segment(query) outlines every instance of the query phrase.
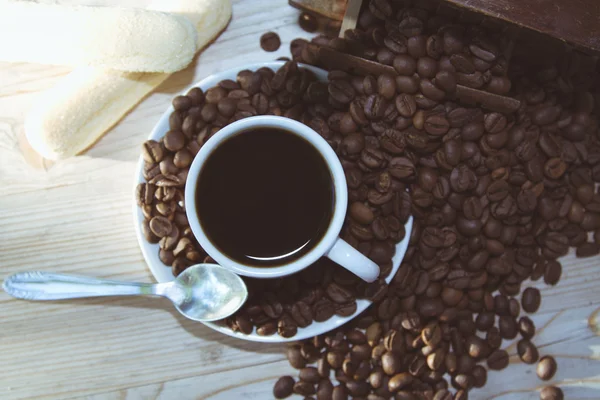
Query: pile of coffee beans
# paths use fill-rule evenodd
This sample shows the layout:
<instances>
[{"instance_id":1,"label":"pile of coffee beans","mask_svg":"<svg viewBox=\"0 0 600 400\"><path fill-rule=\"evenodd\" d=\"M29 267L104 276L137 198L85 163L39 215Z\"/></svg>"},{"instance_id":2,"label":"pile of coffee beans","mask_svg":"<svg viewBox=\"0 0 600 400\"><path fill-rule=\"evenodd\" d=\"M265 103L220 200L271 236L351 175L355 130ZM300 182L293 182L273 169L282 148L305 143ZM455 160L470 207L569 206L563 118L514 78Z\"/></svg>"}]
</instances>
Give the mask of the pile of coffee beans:
<instances>
[{"instance_id":1,"label":"pile of coffee beans","mask_svg":"<svg viewBox=\"0 0 600 400\"><path fill-rule=\"evenodd\" d=\"M346 154L343 160L349 183L351 203L343 235L353 246L381 266L380 280L369 285L325 257L312 266L293 276L270 280L243 278L249 289L249 298L243 308L225 322L233 330L248 334L254 331L263 336L278 334L284 337L293 337L299 328L306 327L314 321L323 322L335 315L350 316L357 311L357 298L379 300L385 296L387 288L384 278L390 274L396 243L405 237L404 225L410 214L410 198L403 183L385 170L383 154L371 145L366 146L360 134L347 136L351 118L349 113L338 112L328 102L332 86L318 81L309 70L299 68L295 62L288 62L276 72L264 67L256 72L240 71L236 81L226 79L204 93L197 87L173 100L174 111L169 120L170 130L158 141L149 140L143 144L145 182L138 185L137 199L144 215L142 230L149 243L158 243L160 260L171 267L175 276L194 263L212 261L194 238L186 218L183 192L189 167L195 155L206 141L223 126L240 119L255 115L277 115L296 119L314 128L341 154ZM332 71L331 81L336 82ZM371 167L360 166L366 162ZM377 169L375 163L382 163Z\"/></svg>"},{"instance_id":2,"label":"pile of coffee beans","mask_svg":"<svg viewBox=\"0 0 600 400\"><path fill-rule=\"evenodd\" d=\"M488 371L507 368L510 355L501 348L502 340L518 339L517 350L522 363L536 364L539 379L552 380L558 365L552 356L541 357L534 343L535 325L525 313L536 313L542 301L539 289L527 286L527 281L543 279L547 285L557 285L563 269L559 260L573 246L578 257L594 256L600 252L600 193L595 184L600 181L600 132L598 128L599 99L595 74L578 72L592 59L579 54L538 57L535 51L517 49L509 65L499 33L455 21L451 15L438 14L430 2L417 2L413 8L400 1L370 0L361 14L357 29L345 32L344 39L318 36L311 42L395 67L396 75L367 74L358 76L330 70L329 105L335 108L342 140L336 148L346 170L350 192L350 219L344 230L344 238L360 249L362 241L382 234L375 219L362 206L380 203L381 210L401 217L409 208L415 220L408 250L401 267L384 294L361 317L342 329L288 347L289 364L300 370L298 380L288 376L281 378L274 386L274 396L281 399L293 393L316 399L467 399L470 389L485 386ZM457 84L519 99L522 107L510 114L459 104L453 96ZM320 66L320 59L304 39L296 39L291 44L292 59ZM563 399L562 390L552 386L542 389L540 399ZM327 139L332 125L329 117L326 125L318 121L308 124ZM391 180L390 191L377 190L383 186ZM362 251L372 256L373 244Z\"/></svg>"},{"instance_id":3,"label":"pile of coffee beans","mask_svg":"<svg viewBox=\"0 0 600 400\"><path fill-rule=\"evenodd\" d=\"M291 365L299 370L299 378L283 377L274 385L274 396L281 399L293 393L316 399L467 399L470 389L485 386L488 371L507 368L510 355L500 347L503 339L517 340L517 352L523 363L536 364L539 379L551 380L558 366L552 356L540 355L534 343L535 326L526 313L536 313L542 301L539 289L527 286L527 281L543 279L548 286L558 284L563 269L558 259L574 247L578 258L600 253L600 153L597 84L594 73L582 73L589 62L583 55L540 54L517 47L509 63L501 34L454 19L422 0L413 7L403 1L367 0L356 30L347 31L343 39L318 36L312 42L394 67L396 75L350 74L337 69L329 71L329 83L317 82L311 73L290 62L275 73L267 69L240 72L236 81L224 81L204 93L197 88L174 99L169 131L162 140L144 143L145 182L138 187L138 201L145 217L142 229L148 241L160 244L160 259L177 273L207 257L194 238L185 217L183 190L190 161L208 137L230 122L257 114L283 115L304 122L326 139L341 159L349 186L349 207L342 237L383 268L379 282L367 284L325 258L293 277L268 281L247 279L251 294L248 304L226 323L236 331L289 337L312 322L355 313L357 297L375 301L365 313L344 328L288 347L287 355ZM453 95L457 84L519 99L522 106L513 114L460 104ZM403 225L410 214L416 218L408 250L400 269L388 287L382 279L390 272L395 243L404 237ZM291 41L292 60L319 65L320 59L306 40ZM541 399L563 399L561 389L551 386L541 390Z\"/></svg>"}]
</instances>

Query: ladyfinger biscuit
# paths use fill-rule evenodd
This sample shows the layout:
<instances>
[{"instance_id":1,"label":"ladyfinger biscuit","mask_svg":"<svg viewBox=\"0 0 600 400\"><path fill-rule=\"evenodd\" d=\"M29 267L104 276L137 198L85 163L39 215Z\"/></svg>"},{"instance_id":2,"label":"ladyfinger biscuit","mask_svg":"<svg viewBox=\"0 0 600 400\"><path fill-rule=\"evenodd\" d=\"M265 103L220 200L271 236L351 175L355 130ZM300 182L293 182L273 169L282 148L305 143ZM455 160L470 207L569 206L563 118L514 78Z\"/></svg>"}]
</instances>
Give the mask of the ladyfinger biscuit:
<instances>
[{"instance_id":1,"label":"ladyfinger biscuit","mask_svg":"<svg viewBox=\"0 0 600 400\"><path fill-rule=\"evenodd\" d=\"M0 61L17 62L26 62L73 66L92 66L134 72L172 72L183 69L191 62L197 49L197 36L194 24L184 17L161 12L141 9L128 9L115 7L71 6L59 4L41 4L33 2L0 0Z\"/></svg>"},{"instance_id":2,"label":"ladyfinger biscuit","mask_svg":"<svg viewBox=\"0 0 600 400\"><path fill-rule=\"evenodd\" d=\"M97 68L78 68L64 78L54 87L45 92L34 104L25 121L25 134L32 148L44 157L52 160L63 159L74 155L86 149L96 141L144 97L166 79L170 74L152 73L129 73ZM231 0L184 0L170 1L166 0L154 5L184 16L194 22L198 36L198 49L202 48L217 36L225 27L231 17Z\"/></svg>"}]
</instances>

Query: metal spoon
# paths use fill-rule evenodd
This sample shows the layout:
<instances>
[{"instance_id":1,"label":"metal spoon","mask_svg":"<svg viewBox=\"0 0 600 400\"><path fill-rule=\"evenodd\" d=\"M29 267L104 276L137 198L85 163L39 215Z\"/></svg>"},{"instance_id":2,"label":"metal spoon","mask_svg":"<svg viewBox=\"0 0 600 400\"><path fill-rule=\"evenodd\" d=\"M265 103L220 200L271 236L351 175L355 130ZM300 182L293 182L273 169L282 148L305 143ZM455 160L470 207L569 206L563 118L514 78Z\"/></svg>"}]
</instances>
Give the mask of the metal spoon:
<instances>
[{"instance_id":1,"label":"metal spoon","mask_svg":"<svg viewBox=\"0 0 600 400\"><path fill-rule=\"evenodd\" d=\"M6 278L3 284L4 291L14 297L29 300L54 300L101 296L142 295L152 295L165 297L172 301L178 311L187 318L198 321L212 321L225 318L236 312L246 301L248 294L247 288L243 280L233 272L214 264L197 264L186 269L174 281L156 284L142 283L133 283L38 271L33 271L17 273Z\"/></svg>"}]
</instances>

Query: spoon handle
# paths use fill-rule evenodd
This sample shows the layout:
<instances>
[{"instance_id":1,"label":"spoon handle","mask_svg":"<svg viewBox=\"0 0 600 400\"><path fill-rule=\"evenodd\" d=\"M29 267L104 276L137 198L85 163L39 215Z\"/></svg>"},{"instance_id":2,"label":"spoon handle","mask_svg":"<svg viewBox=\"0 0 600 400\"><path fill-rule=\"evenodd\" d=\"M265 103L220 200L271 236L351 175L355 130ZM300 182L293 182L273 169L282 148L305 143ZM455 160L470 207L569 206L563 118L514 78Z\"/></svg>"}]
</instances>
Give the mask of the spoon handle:
<instances>
[{"instance_id":1,"label":"spoon handle","mask_svg":"<svg viewBox=\"0 0 600 400\"><path fill-rule=\"evenodd\" d=\"M154 285L143 283L131 283L80 276L45 272L41 271L28 271L14 274L4 280L3 289L10 295L17 298L29 300L54 300L102 296L155 294Z\"/></svg>"}]
</instances>

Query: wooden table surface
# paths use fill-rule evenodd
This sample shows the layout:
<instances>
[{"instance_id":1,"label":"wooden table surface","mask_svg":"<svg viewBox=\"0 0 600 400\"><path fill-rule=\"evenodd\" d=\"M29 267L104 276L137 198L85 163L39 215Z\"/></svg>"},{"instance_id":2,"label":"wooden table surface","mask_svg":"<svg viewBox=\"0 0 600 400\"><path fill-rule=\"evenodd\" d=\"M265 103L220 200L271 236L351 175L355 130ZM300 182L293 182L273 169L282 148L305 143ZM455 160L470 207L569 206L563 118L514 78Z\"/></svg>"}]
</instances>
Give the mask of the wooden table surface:
<instances>
[{"instance_id":1,"label":"wooden table surface","mask_svg":"<svg viewBox=\"0 0 600 400\"><path fill-rule=\"evenodd\" d=\"M68 72L67 68L28 64L0 63L0 278L22 270L35 269L144 282L153 281L136 242L132 213L134 171L141 145L173 96L194 82L217 71L251 62L268 61L287 54L290 39L305 35L296 25L298 10L289 7L285 0L255 1L235 1L233 21L219 39L201 54L192 66L173 75L85 154L53 164L31 155L22 140L24 118L33 99ZM272 399L272 384L282 374L296 375L283 356L283 346L252 343L224 336L178 315L167 301L136 298L106 298L56 302L29 302L14 300L0 290L0 399L54 399L73 398L102 399ZM565 259L563 278L557 287L550 288L538 282L544 296L541 309L534 317L539 333L534 339L542 354L554 354L560 369L552 382L562 385L568 399L600 399L600 338L595 334L600 328L594 316L600 305L598 258L578 260L570 256ZM471 399L536 399L542 383L535 377L534 366L523 365L514 355L507 370L491 373L486 388L472 392ZM268 29L278 32L282 39L282 47L277 53L264 53L259 46L259 36ZM515 346L508 343L511 355L516 353Z\"/></svg>"}]
</instances>

